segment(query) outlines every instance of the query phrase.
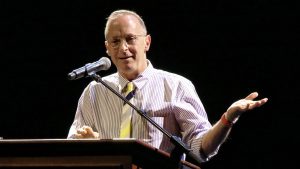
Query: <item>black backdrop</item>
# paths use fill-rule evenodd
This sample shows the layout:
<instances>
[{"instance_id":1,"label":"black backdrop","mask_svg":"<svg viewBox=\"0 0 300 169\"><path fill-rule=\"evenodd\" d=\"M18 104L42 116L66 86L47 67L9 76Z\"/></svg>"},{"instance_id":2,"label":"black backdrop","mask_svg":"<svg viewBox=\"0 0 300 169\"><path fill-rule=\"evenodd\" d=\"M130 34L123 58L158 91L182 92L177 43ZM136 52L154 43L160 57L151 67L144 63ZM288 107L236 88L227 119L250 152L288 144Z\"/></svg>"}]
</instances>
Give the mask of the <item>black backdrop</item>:
<instances>
[{"instance_id":1,"label":"black backdrop","mask_svg":"<svg viewBox=\"0 0 300 169\"><path fill-rule=\"evenodd\" d=\"M229 138L220 149L219 154L201 167L205 169L214 168L230 168L234 169L249 168L293 168L291 163L296 162L290 153L296 150L297 136L298 90L298 64L296 60L299 55L299 21L298 4L276 1L239 1L235 0L195 1L166 1L162 2L148 1L85 1L81 0L67 1L15 1L0 1L1 33L0 47L1 65L1 105L0 136L6 139L41 138L65 138L74 116L78 100L83 89L92 80L87 78L74 81L67 81L67 74L72 70L105 56L104 39L103 35L105 19L112 10L124 8L134 10L144 17L149 32L152 36L152 45L148 57L156 68L164 69L185 76L193 82L207 110L210 121L214 124L231 103L245 96L253 91L257 91L261 94L259 98L266 97L270 99L266 105L243 115L235 126ZM116 70L113 66L110 70L99 73L102 77Z\"/></svg>"}]
</instances>

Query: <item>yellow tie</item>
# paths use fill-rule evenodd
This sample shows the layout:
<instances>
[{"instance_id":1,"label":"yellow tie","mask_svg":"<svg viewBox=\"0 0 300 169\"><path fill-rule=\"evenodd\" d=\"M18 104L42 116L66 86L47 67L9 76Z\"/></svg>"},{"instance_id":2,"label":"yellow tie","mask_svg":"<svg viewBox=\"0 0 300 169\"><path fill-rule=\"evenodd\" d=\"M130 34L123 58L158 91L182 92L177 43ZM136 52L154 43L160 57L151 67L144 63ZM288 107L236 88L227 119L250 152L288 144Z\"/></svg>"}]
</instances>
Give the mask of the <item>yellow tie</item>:
<instances>
[{"instance_id":1,"label":"yellow tie","mask_svg":"<svg viewBox=\"0 0 300 169\"><path fill-rule=\"evenodd\" d=\"M124 103L122 110L121 121L120 134L120 138L130 138L131 134L131 120L133 108L132 108L127 104ZM123 93L124 91L126 98L126 99L132 103L133 102L134 88L133 83L131 82L129 82L124 89Z\"/></svg>"}]
</instances>

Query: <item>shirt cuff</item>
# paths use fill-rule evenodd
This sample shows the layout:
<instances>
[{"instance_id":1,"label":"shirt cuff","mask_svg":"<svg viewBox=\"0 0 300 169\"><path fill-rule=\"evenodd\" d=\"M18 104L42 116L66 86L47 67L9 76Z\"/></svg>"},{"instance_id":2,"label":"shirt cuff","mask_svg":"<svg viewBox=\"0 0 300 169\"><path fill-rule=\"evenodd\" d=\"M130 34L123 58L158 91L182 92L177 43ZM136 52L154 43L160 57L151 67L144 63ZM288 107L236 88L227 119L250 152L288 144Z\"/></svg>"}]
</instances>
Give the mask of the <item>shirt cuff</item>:
<instances>
[{"instance_id":1,"label":"shirt cuff","mask_svg":"<svg viewBox=\"0 0 300 169\"><path fill-rule=\"evenodd\" d=\"M202 148L201 144L202 146L202 140L204 135L199 138L193 139L191 143L191 148L194 154L198 155L200 158L201 162L206 162L210 160L211 158L217 154L220 146L218 146L218 147L214 152L210 154L206 154L202 151L201 146Z\"/></svg>"}]
</instances>

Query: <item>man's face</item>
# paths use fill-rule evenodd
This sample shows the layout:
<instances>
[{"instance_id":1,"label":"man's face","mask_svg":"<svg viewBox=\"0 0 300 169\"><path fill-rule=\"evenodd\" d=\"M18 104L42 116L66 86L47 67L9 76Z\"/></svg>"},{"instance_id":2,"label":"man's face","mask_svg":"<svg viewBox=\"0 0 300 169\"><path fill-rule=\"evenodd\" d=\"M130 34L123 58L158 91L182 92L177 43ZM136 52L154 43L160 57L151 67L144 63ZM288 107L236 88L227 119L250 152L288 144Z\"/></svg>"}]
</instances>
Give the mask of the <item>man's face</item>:
<instances>
[{"instance_id":1,"label":"man's face","mask_svg":"<svg viewBox=\"0 0 300 169\"><path fill-rule=\"evenodd\" d=\"M146 69L147 65L146 57L146 53L149 49L151 41L150 35L145 35L145 31L142 26L139 22L137 18L131 15L123 15L111 21L111 23L108 28L107 39L105 42L107 53L111 58L113 62L116 66L118 71L121 75L129 80L131 80L135 78Z\"/></svg>"}]
</instances>

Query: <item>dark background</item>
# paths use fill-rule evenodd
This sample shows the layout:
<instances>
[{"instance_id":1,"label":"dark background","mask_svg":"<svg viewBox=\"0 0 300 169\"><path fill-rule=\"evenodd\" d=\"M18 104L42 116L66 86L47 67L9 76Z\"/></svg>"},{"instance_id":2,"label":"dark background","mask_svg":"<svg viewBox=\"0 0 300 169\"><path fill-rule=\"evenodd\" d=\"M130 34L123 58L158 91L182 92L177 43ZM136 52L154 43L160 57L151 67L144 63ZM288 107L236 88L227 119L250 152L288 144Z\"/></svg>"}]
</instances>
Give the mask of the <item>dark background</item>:
<instances>
[{"instance_id":1,"label":"dark background","mask_svg":"<svg viewBox=\"0 0 300 169\"><path fill-rule=\"evenodd\" d=\"M72 81L67 81L67 74L74 69L96 60L105 55L104 40L103 32L106 18L112 10L124 8L134 10L142 16L152 37L152 45L148 57L155 67L183 75L193 82L206 109L211 122L215 123L230 104L254 91L259 91L259 98L268 97L270 101L262 107L244 114L233 128L228 140L224 143L217 156L200 167L204 169L218 169L229 168L233 169L288 168L297 168L297 156L290 153L297 153L299 129L298 124L299 88L298 71L299 43L299 6L297 2L263 0L259 1L218 0L192 1L89 1L85 0L61 1L12 1L0 1L1 32L0 37L1 75L1 105L0 136L6 139L25 139L66 138L70 126L74 117L78 100L83 89L92 80L88 78ZM110 70L98 73L103 76L116 70L113 66Z\"/></svg>"}]
</instances>

